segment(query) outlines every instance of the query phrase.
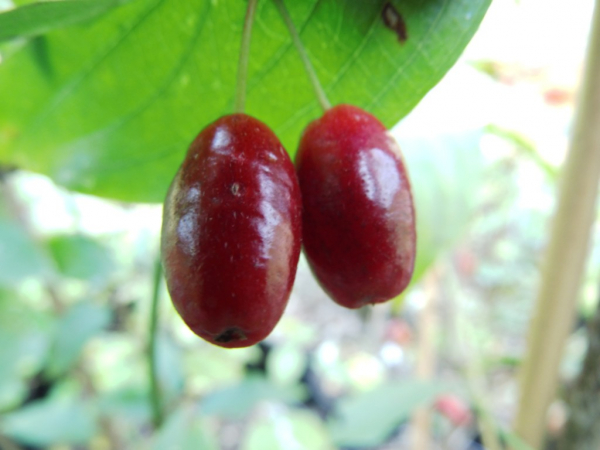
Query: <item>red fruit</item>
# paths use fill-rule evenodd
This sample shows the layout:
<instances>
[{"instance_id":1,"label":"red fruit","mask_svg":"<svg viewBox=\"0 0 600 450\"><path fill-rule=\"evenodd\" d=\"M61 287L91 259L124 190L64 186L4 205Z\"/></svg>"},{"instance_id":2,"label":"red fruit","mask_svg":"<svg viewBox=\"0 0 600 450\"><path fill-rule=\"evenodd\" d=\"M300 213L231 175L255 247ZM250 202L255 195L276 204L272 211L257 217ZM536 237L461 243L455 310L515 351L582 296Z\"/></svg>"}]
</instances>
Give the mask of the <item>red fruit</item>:
<instances>
[{"instance_id":1,"label":"red fruit","mask_svg":"<svg viewBox=\"0 0 600 450\"><path fill-rule=\"evenodd\" d=\"M470 424L473 418L469 406L460 398L452 394L445 394L438 397L433 406L455 426L464 426Z\"/></svg>"},{"instance_id":2,"label":"red fruit","mask_svg":"<svg viewBox=\"0 0 600 450\"><path fill-rule=\"evenodd\" d=\"M201 132L193 142L168 192L164 208L161 249L167 284L175 308L193 332L213 344L229 348L246 347L261 341L271 332L283 313L293 284L301 245L301 206L300 193L292 162L274 133L262 122L243 114L235 114L220 118Z\"/></svg>"},{"instance_id":3,"label":"red fruit","mask_svg":"<svg viewBox=\"0 0 600 450\"><path fill-rule=\"evenodd\" d=\"M412 195L399 148L381 123L374 116L354 106L340 105L329 110L319 119L309 124L302 137L296 159L296 163L303 204L303 239L305 254L316 277L326 292L340 305L350 308L387 301L401 293L409 283L414 269L416 232Z\"/></svg>"}]
</instances>

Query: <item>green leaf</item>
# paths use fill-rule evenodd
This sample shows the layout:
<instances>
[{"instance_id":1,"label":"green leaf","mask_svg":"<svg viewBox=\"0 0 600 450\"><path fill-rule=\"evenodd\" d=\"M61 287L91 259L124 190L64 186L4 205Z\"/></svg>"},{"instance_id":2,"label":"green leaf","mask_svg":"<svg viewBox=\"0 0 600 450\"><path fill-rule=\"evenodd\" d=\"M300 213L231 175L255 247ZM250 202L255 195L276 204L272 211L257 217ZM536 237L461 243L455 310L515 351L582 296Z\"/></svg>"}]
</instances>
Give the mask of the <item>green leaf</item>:
<instances>
[{"instance_id":1,"label":"green leaf","mask_svg":"<svg viewBox=\"0 0 600 450\"><path fill-rule=\"evenodd\" d=\"M157 341L157 368L159 383L164 396L169 400L176 400L180 395L185 383L185 376L182 369L182 365L183 356L181 348L173 341L171 337L161 332L160 338Z\"/></svg>"},{"instance_id":2,"label":"green leaf","mask_svg":"<svg viewBox=\"0 0 600 450\"><path fill-rule=\"evenodd\" d=\"M97 398L97 405L100 413L109 416L130 426L135 427L135 424L143 424L151 419L151 413L147 387L136 383L135 385L127 386L105 393Z\"/></svg>"},{"instance_id":3,"label":"green leaf","mask_svg":"<svg viewBox=\"0 0 600 450\"><path fill-rule=\"evenodd\" d=\"M42 64L30 45L7 57L0 68L0 162L46 174L67 188L123 200L161 202L190 142L207 124L232 111L241 31L246 3L239 0L138 0L113 10L88 26L57 30L45 35L47 62ZM394 2L406 21L408 40L400 45L395 33L385 27L381 16L383 1L352 0L286 2L331 103L353 103L377 115L389 127L409 112L454 63L478 27L491 0L410 0ZM286 30L271 1L260 2L251 47L248 87L247 112L273 127L290 154L294 154L300 133L308 122L321 114L301 63Z\"/></svg>"},{"instance_id":4,"label":"green leaf","mask_svg":"<svg viewBox=\"0 0 600 450\"><path fill-rule=\"evenodd\" d=\"M530 446L517 435L509 430L505 430L501 429L500 431L500 435L505 443L507 444L508 448L515 450L532 450L534 449Z\"/></svg>"},{"instance_id":5,"label":"green leaf","mask_svg":"<svg viewBox=\"0 0 600 450\"><path fill-rule=\"evenodd\" d=\"M213 437L208 434L200 419L194 415L193 411L189 408L184 407L172 414L160 430L156 436L152 448L154 450L216 450L217 446Z\"/></svg>"},{"instance_id":6,"label":"green leaf","mask_svg":"<svg viewBox=\"0 0 600 450\"><path fill-rule=\"evenodd\" d=\"M502 138L511 143L522 153L529 158L547 175L550 180L554 182L557 180L559 173L559 169L544 159L544 158L536 147L534 143L530 141L527 137L521 134L517 131L506 129L500 126L491 123L486 129L487 132Z\"/></svg>"},{"instance_id":7,"label":"green leaf","mask_svg":"<svg viewBox=\"0 0 600 450\"><path fill-rule=\"evenodd\" d=\"M292 344L284 344L273 348L269 353L267 359L266 364L269 377L276 384L282 386L291 385L298 382L305 370L307 362L307 354L300 348Z\"/></svg>"},{"instance_id":8,"label":"green leaf","mask_svg":"<svg viewBox=\"0 0 600 450\"><path fill-rule=\"evenodd\" d=\"M54 0L27 4L4 12L0 13L0 42L19 37L31 37L45 33L53 29L75 24L92 19L121 4L127 0Z\"/></svg>"},{"instance_id":9,"label":"green leaf","mask_svg":"<svg viewBox=\"0 0 600 450\"><path fill-rule=\"evenodd\" d=\"M51 265L47 256L37 244L23 229L13 222L0 219L0 268L0 286L13 286L29 277L37 277L49 274Z\"/></svg>"},{"instance_id":10,"label":"green leaf","mask_svg":"<svg viewBox=\"0 0 600 450\"><path fill-rule=\"evenodd\" d=\"M64 236L56 236L48 241L48 247L57 267L61 274L65 276L92 282L102 282L111 274L114 268L113 256L109 249L94 239L81 235L66 235Z\"/></svg>"},{"instance_id":11,"label":"green leaf","mask_svg":"<svg viewBox=\"0 0 600 450\"><path fill-rule=\"evenodd\" d=\"M0 431L9 437L29 445L45 447L55 444L83 444L89 441L96 432L95 418L90 410L83 404L75 400L59 398L52 398L32 403L14 412L4 415L0 423Z\"/></svg>"},{"instance_id":12,"label":"green leaf","mask_svg":"<svg viewBox=\"0 0 600 450\"><path fill-rule=\"evenodd\" d=\"M259 377L252 377L245 379L238 384L231 387L216 391L209 394L202 400L200 407L203 414L220 416L228 418L241 419L245 417L259 401L270 400L274 401L287 402L298 401L302 396L298 389L278 387Z\"/></svg>"},{"instance_id":13,"label":"green leaf","mask_svg":"<svg viewBox=\"0 0 600 450\"><path fill-rule=\"evenodd\" d=\"M54 377L64 373L76 362L83 348L89 339L107 327L110 321L110 311L105 307L89 302L83 302L76 304L69 309L58 322L47 368L48 375Z\"/></svg>"},{"instance_id":14,"label":"green leaf","mask_svg":"<svg viewBox=\"0 0 600 450\"><path fill-rule=\"evenodd\" d=\"M29 307L14 293L0 290L0 342L6 344L0 346L0 410L16 405L23 399L27 392L25 380L40 369L45 361L48 350L48 339L52 325L52 317Z\"/></svg>"},{"instance_id":15,"label":"green leaf","mask_svg":"<svg viewBox=\"0 0 600 450\"><path fill-rule=\"evenodd\" d=\"M0 411L9 408L17 406L25 397L27 393L26 375L31 375L32 369L38 366L45 356L47 349L45 344L44 335L31 331L19 333L9 332L5 330L0 330L0 342L10 344L0 346Z\"/></svg>"},{"instance_id":16,"label":"green leaf","mask_svg":"<svg viewBox=\"0 0 600 450\"><path fill-rule=\"evenodd\" d=\"M330 432L335 442L340 446L352 446L369 447L376 446L385 440L401 422L407 420L415 409L430 402L443 390L442 386L430 382L406 381L385 384L373 390L347 399L341 400L336 409L333 420L329 424Z\"/></svg>"},{"instance_id":17,"label":"green leaf","mask_svg":"<svg viewBox=\"0 0 600 450\"><path fill-rule=\"evenodd\" d=\"M472 217L477 202L483 167L483 163L479 149L482 130L471 130L430 136L401 136L399 140L404 153L411 181L415 205L417 232L417 253L413 282L417 281L435 260L439 254L448 249L463 236Z\"/></svg>"},{"instance_id":18,"label":"green leaf","mask_svg":"<svg viewBox=\"0 0 600 450\"><path fill-rule=\"evenodd\" d=\"M318 417L307 411L289 411L277 405L269 405L266 413L259 417L250 424L249 430L244 438L241 448L243 450L286 450L290 449L301 450L328 450L334 448L328 435L327 431Z\"/></svg>"}]
</instances>

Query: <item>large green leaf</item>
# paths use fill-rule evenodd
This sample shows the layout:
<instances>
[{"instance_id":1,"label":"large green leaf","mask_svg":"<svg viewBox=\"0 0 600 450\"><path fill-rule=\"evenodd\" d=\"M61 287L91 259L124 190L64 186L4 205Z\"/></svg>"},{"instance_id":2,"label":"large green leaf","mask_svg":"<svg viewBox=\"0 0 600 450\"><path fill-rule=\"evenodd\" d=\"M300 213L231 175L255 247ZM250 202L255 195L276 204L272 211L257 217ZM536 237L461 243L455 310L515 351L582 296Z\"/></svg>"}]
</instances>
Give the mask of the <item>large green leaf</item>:
<instances>
[{"instance_id":1,"label":"large green leaf","mask_svg":"<svg viewBox=\"0 0 600 450\"><path fill-rule=\"evenodd\" d=\"M29 4L15 8L0 14L0 41L6 40L17 37L26 37L38 35L54 29L91 19L122 3L127 0L56 0Z\"/></svg>"},{"instance_id":2,"label":"large green leaf","mask_svg":"<svg viewBox=\"0 0 600 450\"><path fill-rule=\"evenodd\" d=\"M138 0L113 10L89 26L71 27L45 34L44 45L32 44L6 58L0 68L0 161L49 175L59 183L73 189L104 196L133 201L161 201L189 143L204 126L232 110L238 54L245 2L238 0ZM408 40L401 45L395 33L384 26L381 16L384 0L286 1L327 93L333 103L352 103L371 111L390 127L410 111L429 89L435 85L456 60L478 26L491 0L408 0L394 2L406 21ZM250 57L247 112L268 123L278 135L292 155L302 128L320 112L296 51L271 1L260 1Z\"/></svg>"}]
</instances>

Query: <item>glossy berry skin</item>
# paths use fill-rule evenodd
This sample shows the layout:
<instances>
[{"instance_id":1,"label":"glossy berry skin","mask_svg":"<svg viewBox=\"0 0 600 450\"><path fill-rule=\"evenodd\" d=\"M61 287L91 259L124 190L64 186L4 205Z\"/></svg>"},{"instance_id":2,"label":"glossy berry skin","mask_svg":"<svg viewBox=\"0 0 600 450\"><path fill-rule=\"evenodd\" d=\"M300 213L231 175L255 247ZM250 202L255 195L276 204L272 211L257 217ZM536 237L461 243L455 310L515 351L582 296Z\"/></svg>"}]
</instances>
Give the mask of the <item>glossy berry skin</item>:
<instances>
[{"instance_id":1,"label":"glossy berry skin","mask_svg":"<svg viewBox=\"0 0 600 450\"><path fill-rule=\"evenodd\" d=\"M278 139L265 124L245 114L233 114L219 119L204 129L193 142L168 192L164 208L161 247L167 285L175 308L192 331L213 344L229 348L246 347L261 341L272 331L285 309L294 280L301 246L301 199L293 164Z\"/></svg>"},{"instance_id":2,"label":"glossy berry skin","mask_svg":"<svg viewBox=\"0 0 600 450\"><path fill-rule=\"evenodd\" d=\"M361 109L350 105L338 105L310 124L303 133L296 158L296 165L303 201L303 240L304 250L312 270L324 290L339 304L348 308L359 308L365 305L384 302L400 294L408 285L414 269L416 239L414 210L410 185L398 146L378 119Z\"/></svg>"}]
</instances>

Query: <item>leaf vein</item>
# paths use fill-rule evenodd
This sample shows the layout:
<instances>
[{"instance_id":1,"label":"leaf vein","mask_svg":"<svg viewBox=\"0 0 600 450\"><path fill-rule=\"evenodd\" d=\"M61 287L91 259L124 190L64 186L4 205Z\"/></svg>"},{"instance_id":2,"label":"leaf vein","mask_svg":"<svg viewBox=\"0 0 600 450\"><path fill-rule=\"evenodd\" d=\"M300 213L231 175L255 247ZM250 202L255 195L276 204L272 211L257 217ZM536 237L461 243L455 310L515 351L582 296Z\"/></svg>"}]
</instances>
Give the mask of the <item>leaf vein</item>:
<instances>
[{"instance_id":1,"label":"leaf vein","mask_svg":"<svg viewBox=\"0 0 600 450\"><path fill-rule=\"evenodd\" d=\"M89 66L74 74L52 98L50 102L40 110L24 128L23 136L28 134L39 126L44 123L46 118L60 106L60 104L76 91L77 87L93 74L96 68L112 54L130 34L134 32L165 0L157 0L155 4L150 6L146 12L137 19L129 29L123 31L110 46L106 48L105 52L92 62Z\"/></svg>"}]
</instances>

